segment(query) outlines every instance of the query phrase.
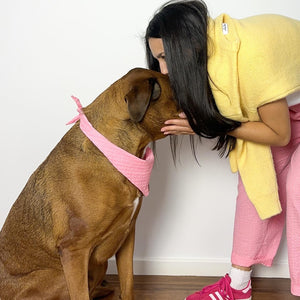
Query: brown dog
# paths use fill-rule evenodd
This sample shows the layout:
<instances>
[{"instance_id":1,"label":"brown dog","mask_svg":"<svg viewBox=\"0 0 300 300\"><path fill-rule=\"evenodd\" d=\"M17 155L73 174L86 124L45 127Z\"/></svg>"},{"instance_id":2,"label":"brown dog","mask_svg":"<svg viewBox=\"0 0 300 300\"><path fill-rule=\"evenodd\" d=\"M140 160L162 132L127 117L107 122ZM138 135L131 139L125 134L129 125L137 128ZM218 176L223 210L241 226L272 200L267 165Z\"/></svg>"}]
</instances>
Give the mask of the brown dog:
<instances>
[{"instance_id":1,"label":"brown dog","mask_svg":"<svg viewBox=\"0 0 300 300\"><path fill-rule=\"evenodd\" d=\"M140 200L136 208L134 200L142 195L137 188L112 166L100 151L89 141L76 123L66 134L43 163L33 174L13 206L0 233L0 300L27 299L57 299L86 300L99 298L107 292L101 285L107 268L107 260L116 253L121 290L121 299L126 300L133 300L133 256L135 223L141 204ZM178 117L177 105L174 100L167 76L146 69L133 69L101 94L97 99L84 109L85 114L94 127L112 142L135 156L141 157L147 144L153 141L164 137L160 130L165 120Z\"/></svg>"}]
</instances>

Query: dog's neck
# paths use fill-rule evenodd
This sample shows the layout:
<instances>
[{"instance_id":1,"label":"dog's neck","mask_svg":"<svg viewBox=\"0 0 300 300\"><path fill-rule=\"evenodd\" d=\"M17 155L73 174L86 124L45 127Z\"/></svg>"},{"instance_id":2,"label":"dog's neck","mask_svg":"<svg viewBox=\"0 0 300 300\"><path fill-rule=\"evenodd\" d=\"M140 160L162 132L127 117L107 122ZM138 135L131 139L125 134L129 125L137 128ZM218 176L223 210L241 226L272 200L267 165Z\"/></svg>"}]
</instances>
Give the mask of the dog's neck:
<instances>
[{"instance_id":1,"label":"dog's neck","mask_svg":"<svg viewBox=\"0 0 300 300\"><path fill-rule=\"evenodd\" d=\"M79 115L66 124L71 124L79 120L80 122L80 128L90 141L101 151L117 170L121 173L133 184L146 196L149 194L149 182L152 169L154 161L154 156L152 150L148 147L145 152L143 159L141 159L135 156L121 148L111 142L96 130L91 124L88 120L84 113L80 102L78 98L72 96L78 107Z\"/></svg>"}]
</instances>

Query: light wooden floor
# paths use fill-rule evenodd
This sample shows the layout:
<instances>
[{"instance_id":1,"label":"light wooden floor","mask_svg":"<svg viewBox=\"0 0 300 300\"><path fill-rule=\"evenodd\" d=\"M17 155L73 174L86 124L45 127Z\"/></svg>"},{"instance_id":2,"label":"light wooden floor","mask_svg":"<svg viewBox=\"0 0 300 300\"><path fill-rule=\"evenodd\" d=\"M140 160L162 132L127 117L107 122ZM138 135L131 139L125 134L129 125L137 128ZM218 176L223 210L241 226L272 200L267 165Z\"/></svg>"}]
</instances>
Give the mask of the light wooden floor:
<instances>
[{"instance_id":1,"label":"light wooden floor","mask_svg":"<svg viewBox=\"0 0 300 300\"><path fill-rule=\"evenodd\" d=\"M183 300L188 295L200 289L205 286L216 282L220 278L212 277L189 277L155 276L135 276L135 300ZM300 300L300 297L295 297L290 294L290 279L278 279L254 278L252 282L253 292L252 300ZM109 285L115 288L115 294L105 298L105 300L115 300L119 299L119 286L118 277L115 275L107 275L106 279Z\"/></svg>"}]
</instances>

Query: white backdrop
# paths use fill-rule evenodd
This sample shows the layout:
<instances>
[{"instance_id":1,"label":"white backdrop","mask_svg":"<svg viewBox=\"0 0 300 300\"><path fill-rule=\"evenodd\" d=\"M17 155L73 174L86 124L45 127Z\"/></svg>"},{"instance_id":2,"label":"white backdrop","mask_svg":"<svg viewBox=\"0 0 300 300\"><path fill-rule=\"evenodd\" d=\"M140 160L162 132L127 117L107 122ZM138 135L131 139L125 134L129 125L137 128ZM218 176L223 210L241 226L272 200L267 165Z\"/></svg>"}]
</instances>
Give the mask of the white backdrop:
<instances>
[{"instance_id":1,"label":"white backdrop","mask_svg":"<svg viewBox=\"0 0 300 300\"><path fill-rule=\"evenodd\" d=\"M69 95L75 94L85 106L112 83L135 66L145 67L144 47L142 38L147 24L154 12L165 1L159 0L117 0L113 1L87 0L0 0L0 112L1 118L0 135L1 139L0 158L0 227L2 226L11 206L24 186L28 178L69 128L64 124L77 114ZM219 158L217 153L210 151L213 142L207 140L198 145L198 157L201 167L197 165L191 154L188 138L182 138L180 161L175 169L172 161L168 139L158 142L157 147L158 158L151 179L151 193L144 201L137 225L135 260L135 273L140 274L198 275L223 275L229 268L231 250L237 179L230 171L228 161ZM237 18L264 13L277 13L300 19L300 0L256 0L248 1L226 0L207 0L208 7L213 18L223 12ZM260 267L255 270L256 276L288 277L287 256L286 244L284 239L272 269ZM109 271L114 273L115 267L112 261Z\"/></svg>"}]
</instances>

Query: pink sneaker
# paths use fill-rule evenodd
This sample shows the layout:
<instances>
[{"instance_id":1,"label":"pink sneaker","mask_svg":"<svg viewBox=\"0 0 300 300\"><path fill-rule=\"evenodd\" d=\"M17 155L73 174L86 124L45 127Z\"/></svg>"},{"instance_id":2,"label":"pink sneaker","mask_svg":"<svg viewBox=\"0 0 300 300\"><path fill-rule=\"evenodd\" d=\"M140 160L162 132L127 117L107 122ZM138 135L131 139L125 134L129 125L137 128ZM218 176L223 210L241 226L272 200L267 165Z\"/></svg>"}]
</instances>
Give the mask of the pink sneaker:
<instances>
[{"instance_id":1,"label":"pink sneaker","mask_svg":"<svg viewBox=\"0 0 300 300\"><path fill-rule=\"evenodd\" d=\"M187 300L251 300L251 291L252 293L251 284L251 279L249 282L246 288L242 290L236 290L230 287L231 280L230 276L227 274L223 278L216 283L212 285L205 287L200 291L193 294L184 299Z\"/></svg>"}]
</instances>

